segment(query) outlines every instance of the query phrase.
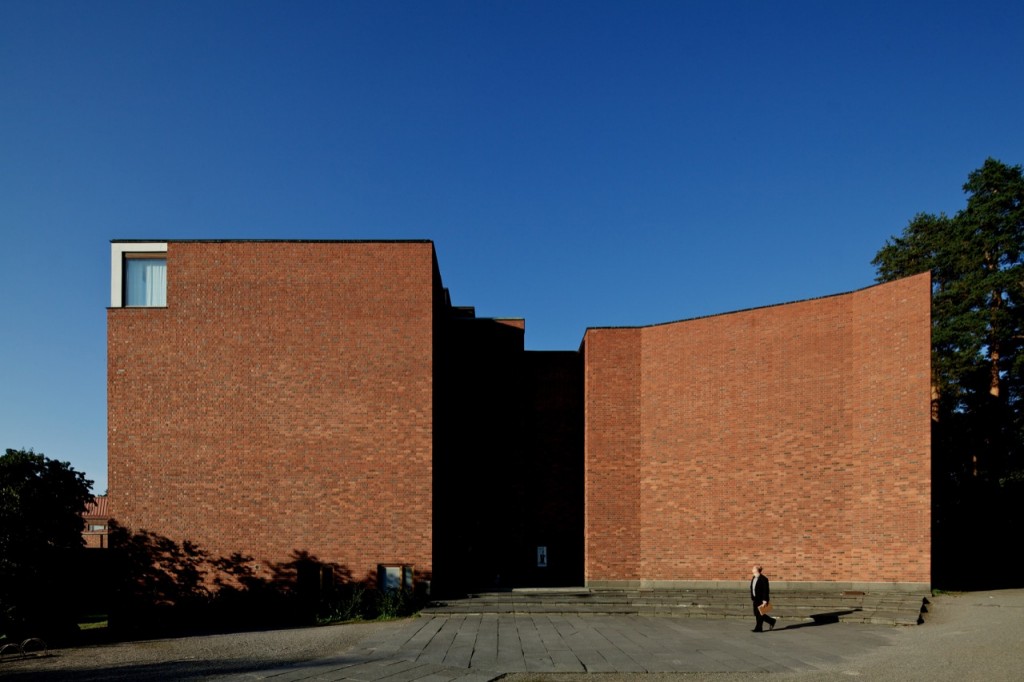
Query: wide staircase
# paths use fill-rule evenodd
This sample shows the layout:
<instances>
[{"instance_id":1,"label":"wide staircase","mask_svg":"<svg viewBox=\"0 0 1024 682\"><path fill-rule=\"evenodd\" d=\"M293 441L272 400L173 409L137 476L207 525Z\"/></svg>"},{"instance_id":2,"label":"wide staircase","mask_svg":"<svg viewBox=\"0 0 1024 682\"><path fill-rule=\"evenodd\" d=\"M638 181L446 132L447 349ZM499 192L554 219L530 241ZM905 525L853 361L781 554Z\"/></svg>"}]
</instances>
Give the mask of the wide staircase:
<instances>
[{"instance_id":1,"label":"wide staircase","mask_svg":"<svg viewBox=\"0 0 1024 682\"><path fill-rule=\"evenodd\" d=\"M423 611L424 615L511 614L638 615L715 619L752 619L750 598L741 589L600 589L578 588L524 588L504 591L474 593L461 598L431 601ZM772 589L773 617L780 617L784 625L847 622L894 625L914 625L922 622L929 602L927 593L836 591L812 591Z\"/></svg>"}]
</instances>

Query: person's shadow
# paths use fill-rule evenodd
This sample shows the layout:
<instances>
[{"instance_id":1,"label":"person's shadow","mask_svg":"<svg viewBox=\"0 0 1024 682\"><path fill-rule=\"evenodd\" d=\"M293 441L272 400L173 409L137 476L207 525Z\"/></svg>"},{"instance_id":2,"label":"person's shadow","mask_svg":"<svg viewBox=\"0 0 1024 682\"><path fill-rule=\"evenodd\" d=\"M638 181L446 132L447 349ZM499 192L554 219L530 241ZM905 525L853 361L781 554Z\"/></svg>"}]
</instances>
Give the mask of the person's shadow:
<instances>
[{"instance_id":1,"label":"person's shadow","mask_svg":"<svg viewBox=\"0 0 1024 682\"><path fill-rule=\"evenodd\" d=\"M776 630L785 630L819 626L839 623L841 616L849 615L862 610L858 607L853 609L814 614L809 615L813 622L803 622L785 626L780 628L772 628Z\"/></svg>"}]
</instances>

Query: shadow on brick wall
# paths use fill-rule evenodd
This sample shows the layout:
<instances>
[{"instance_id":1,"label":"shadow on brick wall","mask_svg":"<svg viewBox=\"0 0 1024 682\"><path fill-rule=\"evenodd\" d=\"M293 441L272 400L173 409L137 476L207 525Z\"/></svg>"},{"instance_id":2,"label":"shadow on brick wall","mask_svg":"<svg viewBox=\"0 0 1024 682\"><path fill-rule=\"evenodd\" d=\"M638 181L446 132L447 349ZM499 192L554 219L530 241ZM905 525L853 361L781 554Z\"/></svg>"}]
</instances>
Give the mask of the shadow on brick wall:
<instances>
[{"instance_id":1,"label":"shadow on brick wall","mask_svg":"<svg viewBox=\"0 0 1024 682\"><path fill-rule=\"evenodd\" d=\"M415 595L382 593L376 589L376 577L371 574L357 580L346 566L321 560L307 551L295 549L287 561L269 564L256 561L254 557L238 553L217 557L189 540L179 542L146 530L133 531L112 522L110 535L109 626L118 637L162 636L185 633L234 631L311 625L357 619L400 616L412 612L417 606Z\"/></svg>"}]
</instances>

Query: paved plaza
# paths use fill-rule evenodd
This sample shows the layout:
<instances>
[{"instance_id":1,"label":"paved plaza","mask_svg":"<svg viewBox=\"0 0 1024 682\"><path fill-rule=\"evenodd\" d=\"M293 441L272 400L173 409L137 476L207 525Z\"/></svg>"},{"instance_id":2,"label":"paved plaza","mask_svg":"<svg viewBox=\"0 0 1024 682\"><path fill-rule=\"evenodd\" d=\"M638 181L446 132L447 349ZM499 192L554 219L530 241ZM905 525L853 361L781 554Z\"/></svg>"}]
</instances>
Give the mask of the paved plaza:
<instances>
[{"instance_id":1,"label":"paved plaza","mask_svg":"<svg viewBox=\"0 0 1024 682\"><path fill-rule=\"evenodd\" d=\"M813 670L840 664L846 656L856 656L894 643L895 628L837 623L830 627L780 623L773 632L757 634L750 632L750 623L734 620L705 620L634 616L489 615L418 618L363 643L359 650L297 668L263 671L231 678L235 680L386 680L393 682L457 680L487 681L507 673L787 672Z\"/></svg>"},{"instance_id":2,"label":"paved plaza","mask_svg":"<svg viewBox=\"0 0 1024 682\"><path fill-rule=\"evenodd\" d=\"M512 614L426 615L389 623L369 623L308 629L131 642L55 651L42 658L0 661L0 679L16 682L94 682L116 680L209 680L231 682L319 680L325 682L444 682L449 680L522 682L555 679L561 682L628 680L644 682L710 680L722 682L758 680L847 680L853 677L870 680L1019 680L1024 654L1024 589L935 596L921 625L905 626L781 619L773 632L751 633L752 620L684 618L638 615Z\"/></svg>"}]
</instances>

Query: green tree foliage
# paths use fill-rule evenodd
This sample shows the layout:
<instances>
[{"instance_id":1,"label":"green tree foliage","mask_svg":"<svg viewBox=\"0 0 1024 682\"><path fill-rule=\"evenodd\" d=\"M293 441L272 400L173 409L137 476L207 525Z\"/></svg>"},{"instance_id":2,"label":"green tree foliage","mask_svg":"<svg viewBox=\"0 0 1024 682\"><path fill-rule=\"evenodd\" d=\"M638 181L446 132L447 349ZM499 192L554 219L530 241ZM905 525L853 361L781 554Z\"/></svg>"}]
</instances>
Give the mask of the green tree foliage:
<instances>
[{"instance_id":1,"label":"green tree foliage","mask_svg":"<svg viewBox=\"0 0 1024 682\"><path fill-rule=\"evenodd\" d=\"M926 271L932 272L933 471L935 519L933 556L938 569L969 555L976 575L960 583L978 585L977 569L985 556L991 565L1002 561L994 547L1008 546L998 527L1003 517L1016 509L1015 497L1024 485L1024 387L1021 380L1024 361L1024 179L1021 165L1009 166L991 158L971 173L963 186L968 205L953 216L920 213L913 218L900 236L890 239L873 259L881 282Z\"/></svg>"},{"instance_id":2,"label":"green tree foliage","mask_svg":"<svg viewBox=\"0 0 1024 682\"><path fill-rule=\"evenodd\" d=\"M1022 395L1021 372L1024 355L1020 352L1024 331L1024 181L1021 166L1008 166L989 157L980 168L970 173L963 188L968 197L967 206L952 217L922 213L914 217L901 235L887 242L874 258L879 282L930 270L933 278L933 416L941 422L954 422L959 429L956 458L964 475L1006 478L1020 468Z\"/></svg>"},{"instance_id":3,"label":"green tree foliage","mask_svg":"<svg viewBox=\"0 0 1024 682\"><path fill-rule=\"evenodd\" d=\"M31 451L7 449L0 459L0 635L37 634L51 633L67 626L69 616L73 615L73 601L64 588L73 583L74 553L82 550L83 512L91 496L91 482L65 462L56 461Z\"/></svg>"}]
</instances>

